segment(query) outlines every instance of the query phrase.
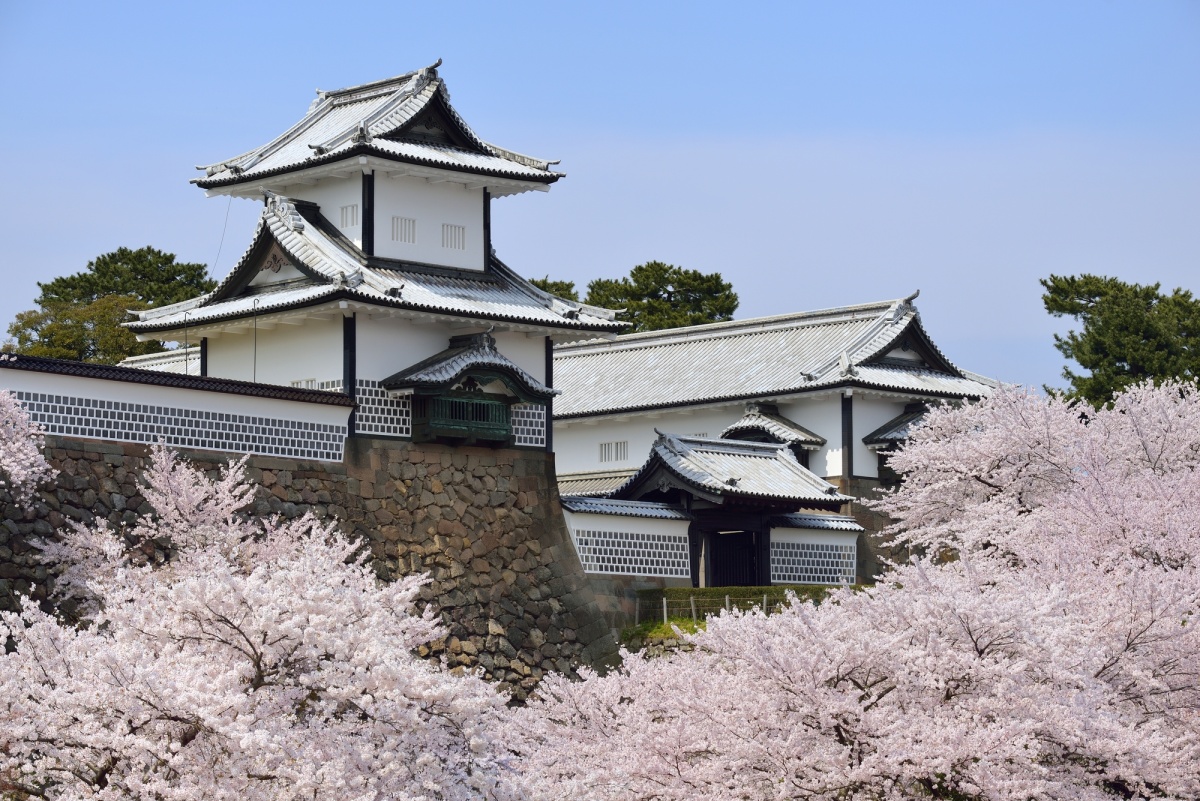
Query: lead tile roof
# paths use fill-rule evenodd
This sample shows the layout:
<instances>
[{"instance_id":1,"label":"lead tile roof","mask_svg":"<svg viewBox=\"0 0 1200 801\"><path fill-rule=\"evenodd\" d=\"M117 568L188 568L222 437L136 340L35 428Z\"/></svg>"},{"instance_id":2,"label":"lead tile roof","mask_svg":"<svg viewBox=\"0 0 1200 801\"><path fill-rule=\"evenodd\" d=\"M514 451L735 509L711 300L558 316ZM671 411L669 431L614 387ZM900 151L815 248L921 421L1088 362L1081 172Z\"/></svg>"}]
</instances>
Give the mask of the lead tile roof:
<instances>
[{"instance_id":1,"label":"lead tile roof","mask_svg":"<svg viewBox=\"0 0 1200 801\"><path fill-rule=\"evenodd\" d=\"M564 496L606 496L627 482L637 471L633 470L618 470L614 471L603 471L559 474L557 478L560 493Z\"/></svg>"},{"instance_id":2,"label":"lead tile roof","mask_svg":"<svg viewBox=\"0 0 1200 801\"><path fill-rule=\"evenodd\" d=\"M667 504L651 502L620 500L579 496L561 496L561 505L568 511L578 513L590 513L607 515L677 520L690 520L691 516L681 509Z\"/></svg>"},{"instance_id":3,"label":"lead tile roof","mask_svg":"<svg viewBox=\"0 0 1200 801\"><path fill-rule=\"evenodd\" d=\"M440 61L431 67L377 82L329 92L319 92L303 118L270 142L240 155L198 168L206 173L192 182L205 189L251 181L360 155L369 155L448 169L546 183L555 181L563 175L550 169L551 162L522 155L491 144L478 137L450 104L447 87L436 71ZM470 145L470 149L419 141L398 141L384 137L403 135L404 127L426 110L435 108L448 118Z\"/></svg>"},{"instance_id":4,"label":"lead tile roof","mask_svg":"<svg viewBox=\"0 0 1200 801\"><path fill-rule=\"evenodd\" d=\"M769 521L773 528L787 528L829 530L851 532L862 532L866 529L850 517L838 515L811 514L803 513L792 513L792 514L773 516Z\"/></svg>"},{"instance_id":5,"label":"lead tile roof","mask_svg":"<svg viewBox=\"0 0 1200 801\"><path fill-rule=\"evenodd\" d=\"M490 321L519 323L588 332L616 332L624 327L612 311L563 300L536 288L493 256L485 272L435 270L397 262L384 266L367 258L323 218L316 206L269 193L254 240L232 271L213 292L182 303L136 312L137 320L126 325L136 332L166 331L216 321L317 304L337 298L349 298L381 306ZM312 276L308 285L265 287L251 295L236 296L238 286L254 271L266 237L275 240L296 266Z\"/></svg>"},{"instance_id":6,"label":"lead tile roof","mask_svg":"<svg viewBox=\"0 0 1200 801\"><path fill-rule=\"evenodd\" d=\"M997 386L994 381L960 370L941 354L926 334L911 298L816 311L620 336L615 341L596 341L557 346L554 359L555 383L564 392L554 408L559 419L711 402L772 397L840 386L859 386L945 397L981 397ZM886 353L910 338L922 342L937 363L925 366L879 362Z\"/></svg>"},{"instance_id":7,"label":"lead tile roof","mask_svg":"<svg viewBox=\"0 0 1200 801\"><path fill-rule=\"evenodd\" d=\"M642 468L613 494L619 496L660 464L684 483L722 497L772 499L802 502L837 502L853 500L848 496L841 495L835 487L801 466L789 448L783 444L689 437L657 432L659 436L651 449L650 457Z\"/></svg>"}]
</instances>

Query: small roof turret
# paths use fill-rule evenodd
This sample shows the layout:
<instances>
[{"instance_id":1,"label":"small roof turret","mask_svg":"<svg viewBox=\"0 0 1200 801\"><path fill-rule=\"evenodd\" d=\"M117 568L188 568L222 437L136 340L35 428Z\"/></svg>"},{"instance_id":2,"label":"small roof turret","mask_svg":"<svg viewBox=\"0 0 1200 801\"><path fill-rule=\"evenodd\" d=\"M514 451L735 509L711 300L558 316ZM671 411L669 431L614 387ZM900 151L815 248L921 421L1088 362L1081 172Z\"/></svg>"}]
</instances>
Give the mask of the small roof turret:
<instances>
[{"instance_id":1,"label":"small roof turret","mask_svg":"<svg viewBox=\"0 0 1200 801\"><path fill-rule=\"evenodd\" d=\"M451 105L448 90L437 72L440 60L434 65L392 78L333 91L320 91L303 118L270 142L242 154L197 168L205 173L192 181L202 188L221 194L255 194L263 187L280 187L294 180L290 173L335 169L337 164L353 157L394 173L424 176L448 172L471 176L498 195L545 188L564 175L551 167L558 162L535 158L490 144L477 136Z\"/></svg>"}]
</instances>

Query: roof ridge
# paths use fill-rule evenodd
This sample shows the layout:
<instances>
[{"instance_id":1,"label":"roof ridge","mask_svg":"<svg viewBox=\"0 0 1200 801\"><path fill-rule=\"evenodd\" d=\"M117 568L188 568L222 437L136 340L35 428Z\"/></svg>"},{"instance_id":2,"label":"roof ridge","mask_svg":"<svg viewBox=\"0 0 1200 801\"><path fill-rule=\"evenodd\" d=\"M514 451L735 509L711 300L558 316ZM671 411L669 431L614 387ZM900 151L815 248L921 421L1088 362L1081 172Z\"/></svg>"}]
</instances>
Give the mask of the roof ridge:
<instances>
[{"instance_id":1,"label":"roof ridge","mask_svg":"<svg viewBox=\"0 0 1200 801\"><path fill-rule=\"evenodd\" d=\"M338 98L357 93L382 90L389 85L406 83L419 73L426 70L435 74L430 77L436 77L436 70L443 62L440 57L434 64L396 76L333 90L316 90L319 99L332 98Z\"/></svg>"},{"instance_id":2,"label":"roof ridge","mask_svg":"<svg viewBox=\"0 0 1200 801\"><path fill-rule=\"evenodd\" d=\"M831 324L860 320L873 315L864 314L870 309L881 313L894 307L904 299L894 300L752 318L668 329L619 335L616 340L599 340L556 346L556 351L580 351L592 349L610 350L669 345L683 342L715 338L725 335L748 335L795 327L789 324L808 320L811 324Z\"/></svg>"}]
</instances>

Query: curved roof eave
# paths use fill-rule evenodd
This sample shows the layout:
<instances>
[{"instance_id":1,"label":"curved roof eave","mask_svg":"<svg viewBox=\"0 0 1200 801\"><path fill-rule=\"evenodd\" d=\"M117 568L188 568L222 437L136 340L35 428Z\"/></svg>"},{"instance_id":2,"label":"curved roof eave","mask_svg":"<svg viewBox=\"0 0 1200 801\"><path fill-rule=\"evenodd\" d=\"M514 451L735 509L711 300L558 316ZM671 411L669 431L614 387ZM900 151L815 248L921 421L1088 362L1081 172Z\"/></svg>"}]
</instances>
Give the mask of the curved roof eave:
<instances>
[{"instance_id":1,"label":"curved roof eave","mask_svg":"<svg viewBox=\"0 0 1200 801\"><path fill-rule=\"evenodd\" d=\"M224 178L193 178L190 182L203 189L214 189L243 184L252 184L269 178L335 163L339 161L362 156L369 156L395 162L497 178L506 180L539 184L551 184L564 177L565 173L548 171L544 176L494 170L466 165L449 166L443 162L410 155L393 153L367 142L354 145L346 149L340 149L318 156L313 156L297 164L284 165L264 171L244 173Z\"/></svg>"},{"instance_id":2,"label":"curved roof eave","mask_svg":"<svg viewBox=\"0 0 1200 801\"><path fill-rule=\"evenodd\" d=\"M465 318L478 320L482 323L491 322L533 327L577 331L614 332L620 324L606 324L602 327L593 324L574 321L553 322L532 320L510 315L493 315L480 312L450 311L437 306L407 302L403 300L364 294L352 288L335 286L331 283L328 288L329 293L274 307L259 307L257 314L272 313L303 308L335 300L352 300L373 305L449 317ZM156 324L152 321L135 321L123 324L135 332L144 333L177 329L181 325L178 321ZM192 322L197 326L219 321L223 322L255 316L255 312L241 310L225 315L219 315Z\"/></svg>"}]
</instances>

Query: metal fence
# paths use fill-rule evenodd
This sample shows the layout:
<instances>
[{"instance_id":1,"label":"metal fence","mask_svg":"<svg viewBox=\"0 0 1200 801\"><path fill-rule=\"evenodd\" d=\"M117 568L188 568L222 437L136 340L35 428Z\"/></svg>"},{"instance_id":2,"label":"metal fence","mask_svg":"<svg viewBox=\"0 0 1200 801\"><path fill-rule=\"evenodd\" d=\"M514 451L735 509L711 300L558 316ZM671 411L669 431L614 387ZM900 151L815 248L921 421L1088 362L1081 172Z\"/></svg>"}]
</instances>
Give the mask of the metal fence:
<instances>
[{"instance_id":1,"label":"metal fence","mask_svg":"<svg viewBox=\"0 0 1200 801\"><path fill-rule=\"evenodd\" d=\"M703 622L708 616L736 608L747 612L756 607L765 610L768 615L777 612L788 603L786 595L779 592L751 593L740 587L739 591L717 596L709 594L694 594L683 597L639 597L635 609L635 625L653 620L667 623L672 619L690 619Z\"/></svg>"}]
</instances>

